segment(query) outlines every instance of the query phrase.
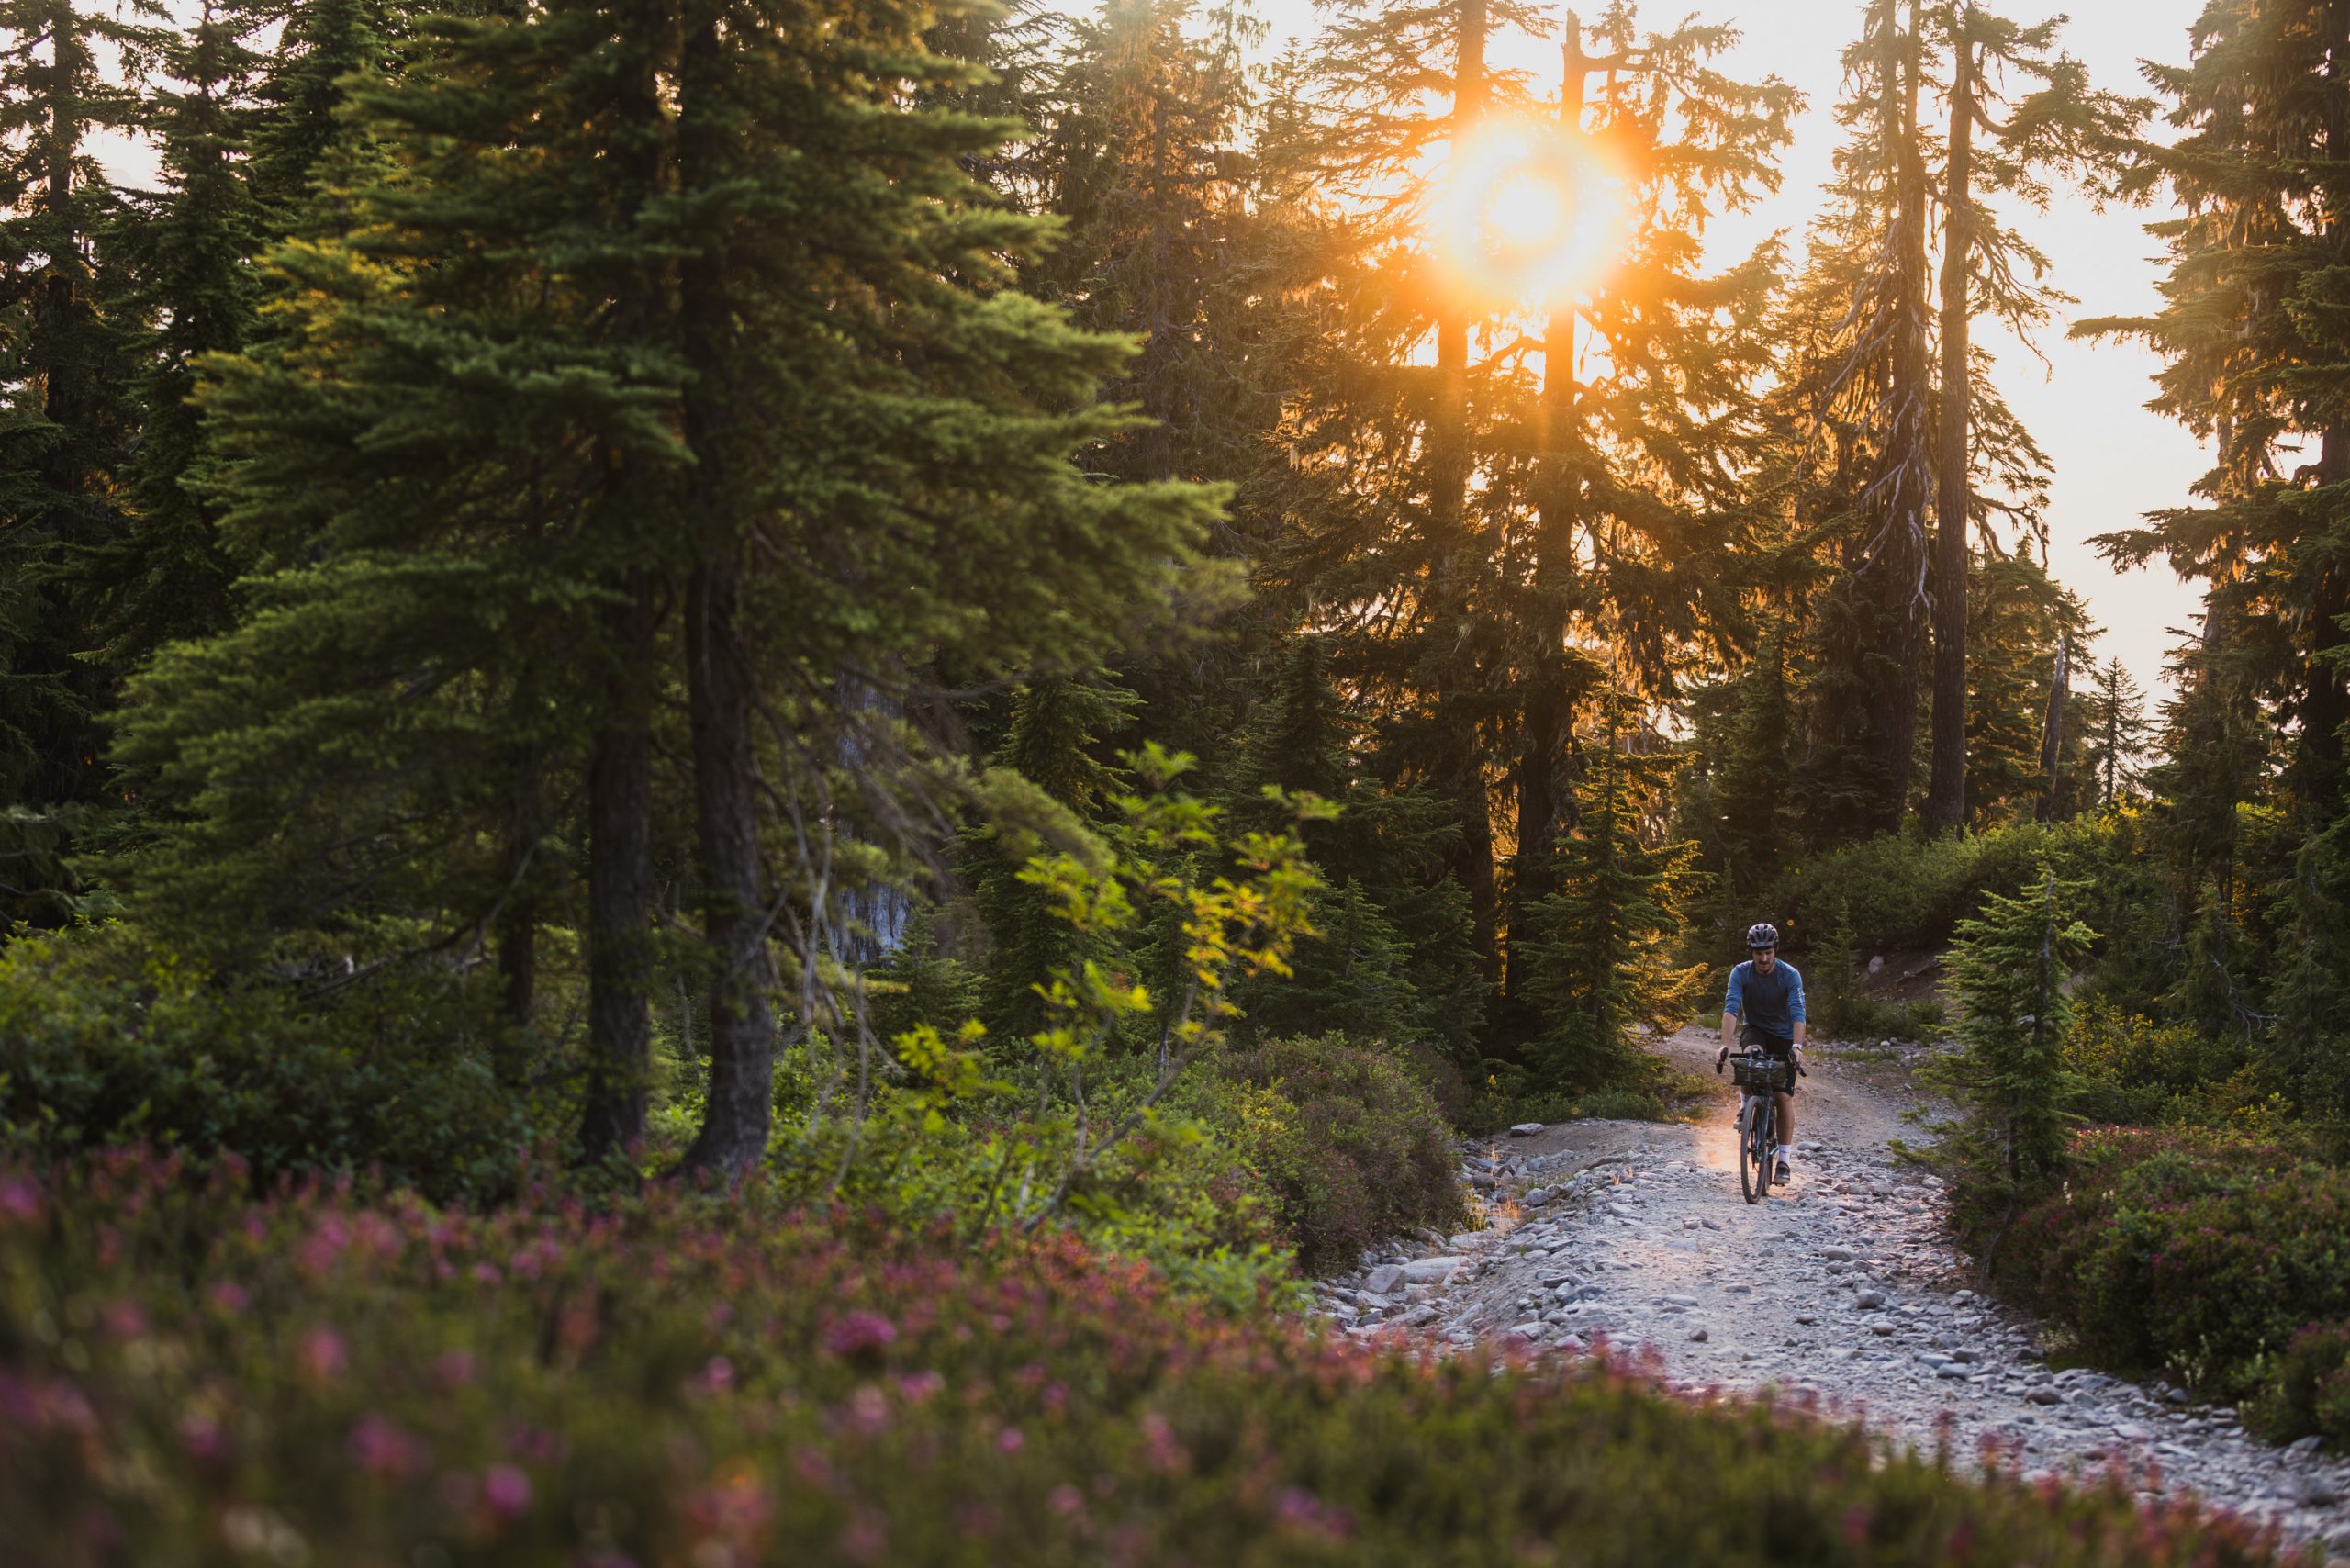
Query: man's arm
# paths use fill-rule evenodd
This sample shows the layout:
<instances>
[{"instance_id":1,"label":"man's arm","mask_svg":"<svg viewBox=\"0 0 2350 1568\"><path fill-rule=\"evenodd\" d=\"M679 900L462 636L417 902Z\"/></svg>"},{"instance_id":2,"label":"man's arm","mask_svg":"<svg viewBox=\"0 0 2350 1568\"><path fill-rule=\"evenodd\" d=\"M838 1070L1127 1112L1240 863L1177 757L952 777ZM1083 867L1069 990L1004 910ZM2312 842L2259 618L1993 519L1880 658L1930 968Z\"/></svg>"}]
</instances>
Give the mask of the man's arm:
<instances>
[{"instance_id":1,"label":"man's arm","mask_svg":"<svg viewBox=\"0 0 2350 1568\"><path fill-rule=\"evenodd\" d=\"M1790 978L1789 1004L1793 1045L1798 1051L1807 1043L1807 1026L1800 971L1788 965Z\"/></svg>"},{"instance_id":2,"label":"man's arm","mask_svg":"<svg viewBox=\"0 0 2350 1568\"><path fill-rule=\"evenodd\" d=\"M1724 1008L1721 1051L1718 1057L1718 1070L1729 1052L1734 1048L1742 1004L1741 971L1739 967L1732 968Z\"/></svg>"}]
</instances>

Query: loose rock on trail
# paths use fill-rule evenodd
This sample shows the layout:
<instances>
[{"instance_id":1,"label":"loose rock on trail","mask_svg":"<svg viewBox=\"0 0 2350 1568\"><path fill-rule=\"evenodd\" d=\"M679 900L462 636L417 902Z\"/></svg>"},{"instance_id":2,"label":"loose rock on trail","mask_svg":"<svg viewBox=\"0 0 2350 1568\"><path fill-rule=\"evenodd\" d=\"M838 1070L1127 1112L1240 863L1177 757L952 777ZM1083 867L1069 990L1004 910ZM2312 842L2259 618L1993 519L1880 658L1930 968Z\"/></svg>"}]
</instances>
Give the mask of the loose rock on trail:
<instances>
[{"instance_id":1,"label":"loose rock on trail","mask_svg":"<svg viewBox=\"0 0 2350 1568\"><path fill-rule=\"evenodd\" d=\"M1517 1129L1464 1148L1464 1178L1516 1210L1515 1222L1365 1257L1360 1271L1320 1285L1323 1309L1354 1336L1401 1335L1439 1349L1511 1342L1538 1353L1640 1352L1661 1379L1685 1391L1814 1399L1825 1415L1859 1419L1886 1440L1974 1461L1996 1449L2000 1468L2033 1478L2120 1469L2144 1497L2185 1493L2278 1527L2288 1544L2320 1546L2338 1562L2350 1559L2350 1463L2316 1453L2314 1439L2277 1449L2246 1434L2232 1409L2196 1406L2181 1389L2044 1366L2041 1333L2030 1319L1977 1293L1943 1228L1939 1182L1895 1160L1888 1144L1917 1101L1901 1052L1820 1047L1806 1053L1810 1070L1796 1100L1798 1146L1793 1182L1753 1206L1739 1196L1732 1092L1725 1086L1695 1126L1595 1121ZM1672 1059L1712 1081L1717 1037L1692 1028L1659 1044Z\"/></svg>"}]
</instances>

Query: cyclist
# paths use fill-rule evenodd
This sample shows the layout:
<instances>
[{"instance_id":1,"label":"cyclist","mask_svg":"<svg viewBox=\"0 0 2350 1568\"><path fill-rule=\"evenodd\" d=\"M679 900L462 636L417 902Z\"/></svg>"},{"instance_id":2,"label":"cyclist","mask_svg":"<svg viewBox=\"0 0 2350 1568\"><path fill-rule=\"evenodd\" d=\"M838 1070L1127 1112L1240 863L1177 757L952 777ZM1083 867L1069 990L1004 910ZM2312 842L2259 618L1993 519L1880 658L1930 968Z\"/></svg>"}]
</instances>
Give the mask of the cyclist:
<instances>
[{"instance_id":1,"label":"cyclist","mask_svg":"<svg viewBox=\"0 0 2350 1568\"><path fill-rule=\"evenodd\" d=\"M1736 1043L1758 1045L1769 1055L1800 1063L1800 1052L1806 1039L1807 1025L1801 977L1795 967L1777 958L1778 934L1773 924L1758 922L1746 933L1750 958L1732 969L1728 989L1718 1070ZM1795 1126L1790 1090L1775 1096L1779 1142L1773 1153L1775 1169L1773 1181L1783 1183L1790 1181Z\"/></svg>"}]
</instances>

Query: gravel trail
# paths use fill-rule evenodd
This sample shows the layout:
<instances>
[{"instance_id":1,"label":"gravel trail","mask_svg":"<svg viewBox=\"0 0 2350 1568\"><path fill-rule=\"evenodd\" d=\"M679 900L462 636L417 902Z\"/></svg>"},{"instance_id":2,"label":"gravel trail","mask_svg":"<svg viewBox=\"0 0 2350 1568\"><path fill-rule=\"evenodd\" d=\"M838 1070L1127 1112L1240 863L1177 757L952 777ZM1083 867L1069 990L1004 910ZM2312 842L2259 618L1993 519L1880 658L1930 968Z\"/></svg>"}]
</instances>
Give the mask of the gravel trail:
<instances>
[{"instance_id":1,"label":"gravel trail","mask_svg":"<svg viewBox=\"0 0 2350 1568\"><path fill-rule=\"evenodd\" d=\"M1738 1192L1733 1093L1726 1085L1695 1126L1599 1121L1560 1125L1467 1150L1464 1173L1517 1212L1489 1229L1365 1256L1365 1268L1320 1287L1325 1310L1354 1335L1399 1335L1453 1348L1513 1338L1550 1353L1641 1350L1666 1381L1692 1392L1754 1393L1769 1388L1863 1423L1889 1441L1973 1459L1996 1447L2002 1468L2061 1475L2120 1466L2145 1495L2185 1492L2265 1521L2350 1568L2350 1463L2314 1452L2314 1440L2278 1450L2245 1434L2230 1409L2194 1406L2178 1389L2045 1366L2033 1322L1970 1289L1971 1273L1944 1236L1939 1183L1895 1161L1887 1146L1918 1098L1907 1082L1911 1054L1822 1047L1807 1054L1812 1070L1796 1099L1800 1142L1793 1183L1752 1206ZM1672 1058L1708 1078L1718 1037L1692 1029L1658 1043Z\"/></svg>"}]
</instances>

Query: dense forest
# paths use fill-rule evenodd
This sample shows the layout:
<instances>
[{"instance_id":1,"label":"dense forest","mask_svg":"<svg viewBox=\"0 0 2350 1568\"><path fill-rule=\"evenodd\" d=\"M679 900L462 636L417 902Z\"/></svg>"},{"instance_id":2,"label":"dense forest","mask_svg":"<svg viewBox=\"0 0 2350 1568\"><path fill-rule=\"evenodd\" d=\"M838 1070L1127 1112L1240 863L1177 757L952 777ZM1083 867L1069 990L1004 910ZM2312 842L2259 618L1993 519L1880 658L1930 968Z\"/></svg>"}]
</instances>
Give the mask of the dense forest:
<instances>
[{"instance_id":1,"label":"dense forest","mask_svg":"<svg viewBox=\"0 0 2350 1568\"><path fill-rule=\"evenodd\" d=\"M2350 1274L2330 1260L2226 1354L2193 1313L2113 1338L2132 1293L2046 1203L2067 1181L2186 1182L2209 1204L2266 1190L2266 1237L2350 1192L2350 13L2330 0L2214 0L2138 83L2091 81L2057 21L1953 0L1857 0L1841 10L1834 179L1808 225L1731 254L1708 230L1778 202L1803 95L1738 73L1735 28L1611 0L1586 16L1517 0L1334 0L1285 53L1245 6L457 0L0 1L0 1151L29 1174L0 1197L33 1240L0 1304L0 1361L38 1354L40 1282L128 1267L64 1216L338 1178L398 1204L455 1204L486 1259L566 1213L632 1215L585 1271L726 1271L775 1329L811 1291L866 1300L855 1248L965 1304L1028 1290L1115 1327L1093 1268L1128 1270L1223 1420L1247 1428L1242 1323L1385 1237L1465 1223L1456 1139L1528 1118L1666 1114L1685 1088L1643 1044L1712 1004L1748 921L1774 919L1812 980L1816 1032L1944 1041L1955 1119L1921 1158L1969 1182L1953 1221L1989 1270L2110 1357L2271 1402L2277 1430L2350 1433ZM2145 342L2165 367L2148 395L2212 461L2191 495L2097 542L2110 560L2200 584L2201 616L2150 696L2052 566L2051 464L2000 385L2038 366L1985 344L2070 333ZM2107 318L2093 281L2053 276L2031 224L2059 202L2148 227L2166 258L2158 311ZM675 1361L699 1317L614 1286L578 1327ZM477 1561L685 1540L648 1498L632 1523L479 1539ZM60 1447L0 1502L61 1522L116 1494ZM2008 1499L1979 1549L2003 1562L2082 1529ZM1873 995L1869 958L1946 959L1938 997ZM490 1313L519 1343L573 1334L562 1294ZM694 1415L710 1450L784 1453L800 1439ZM878 1295L869 1344L808 1319L852 1372L897 1335ZM271 1225L371 1226L310 1185ZM161 1275L190 1238L159 1221L122 1244ZM472 1307L434 1298L415 1344L458 1343ZM599 1462L660 1467L651 1437L612 1427ZM410 1537L375 1492L352 1552ZM1638 1394L1580 1384L1595 1431ZM729 1363L798 1388L771 1345ZM1945 1517L1874 1498L1923 1543ZM543 1417L592 1425L585 1383Z\"/></svg>"}]
</instances>

